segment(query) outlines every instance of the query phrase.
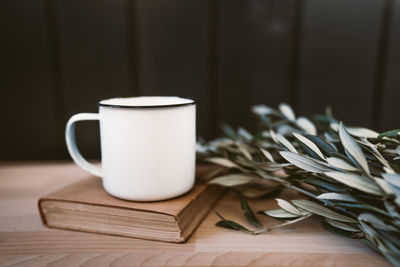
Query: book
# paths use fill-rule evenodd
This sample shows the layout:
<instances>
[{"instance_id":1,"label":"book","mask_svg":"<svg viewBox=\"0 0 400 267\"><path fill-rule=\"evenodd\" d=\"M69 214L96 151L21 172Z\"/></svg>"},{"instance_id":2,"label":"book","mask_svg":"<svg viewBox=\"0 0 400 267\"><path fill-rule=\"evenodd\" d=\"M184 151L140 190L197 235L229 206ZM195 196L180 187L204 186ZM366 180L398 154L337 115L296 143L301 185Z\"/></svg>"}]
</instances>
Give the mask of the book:
<instances>
[{"instance_id":1,"label":"book","mask_svg":"<svg viewBox=\"0 0 400 267\"><path fill-rule=\"evenodd\" d=\"M136 202L119 199L108 194L103 190L101 179L96 177L90 177L63 188L58 191L40 198L38 202L39 210L43 224L50 228L54 228L120 236L178 243L185 242L192 234L201 221L216 202L224 189L216 185L196 184L191 191L182 196L169 200L154 202Z\"/></svg>"}]
</instances>

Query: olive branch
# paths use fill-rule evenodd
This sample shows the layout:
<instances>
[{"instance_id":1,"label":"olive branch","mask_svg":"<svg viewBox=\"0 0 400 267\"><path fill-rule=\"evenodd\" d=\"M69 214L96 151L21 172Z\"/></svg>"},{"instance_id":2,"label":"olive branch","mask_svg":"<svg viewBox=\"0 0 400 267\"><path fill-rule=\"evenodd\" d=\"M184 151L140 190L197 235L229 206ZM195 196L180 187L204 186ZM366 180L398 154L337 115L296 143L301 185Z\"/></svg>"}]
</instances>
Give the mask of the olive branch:
<instances>
[{"instance_id":1,"label":"olive branch","mask_svg":"<svg viewBox=\"0 0 400 267\"><path fill-rule=\"evenodd\" d=\"M225 136L208 142L200 141L197 145L197 156L200 161L214 164L219 166L208 173L202 178L210 183L232 188L241 195L241 206L248 221L254 226L254 231L217 213L221 220L216 225L222 227L245 232L251 234L262 234L306 219L313 215L323 217L321 224L329 231L361 240L383 255L394 265L400 266L400 128L380 134L370 129L358 127L347 127L333 117L332 112L328 108L325 115L318 115L310 119L303 117L296 117L291 107L286 104L280 104L277 110L264 105L251 107L259 122L260 130L254 135L241 127L236 130L227 125L222 126ZM277 199L278 209L258 211L257 213L283 220L284 223L269 228L260 222L247 203L246 199L279 194L284 187L294 190L309 198L291 200Z\"/></svg>"}]
</instances>

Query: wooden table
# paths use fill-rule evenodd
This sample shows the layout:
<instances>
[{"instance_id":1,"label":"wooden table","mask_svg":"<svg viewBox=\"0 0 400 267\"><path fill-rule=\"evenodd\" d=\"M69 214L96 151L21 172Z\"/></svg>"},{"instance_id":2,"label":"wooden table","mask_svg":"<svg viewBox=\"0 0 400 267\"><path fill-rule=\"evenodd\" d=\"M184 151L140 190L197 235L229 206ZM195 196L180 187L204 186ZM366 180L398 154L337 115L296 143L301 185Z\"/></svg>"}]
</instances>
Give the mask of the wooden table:
<instances>
[{"instance_id":1,"label":"wooden table","mask_svg":"<svg viewBox=\"0 0 400 267\"><path fill-rule=\"evenodd\" d=\"M319 218L311 218L298 224L263 235L255 236L216 227L215 222L219 220L213 211L209 214L188 242L184 244L173 244L135 239L50 229L45 228L41 223L37 209L37 200L41 196L87 176L85 172L69 162L56 163L0 163L0 266L162 266L390 266L385 259L358 241L338 236L325 231L319 224ZM214 208L228 218L237 219L243 217L237 198L231 193L227 193ZM276 207L275 200L251 201L250 204L255 210ZM275 220L263 216L259 218L268 225L276 224Z\"/></svg>"}]
</instances>

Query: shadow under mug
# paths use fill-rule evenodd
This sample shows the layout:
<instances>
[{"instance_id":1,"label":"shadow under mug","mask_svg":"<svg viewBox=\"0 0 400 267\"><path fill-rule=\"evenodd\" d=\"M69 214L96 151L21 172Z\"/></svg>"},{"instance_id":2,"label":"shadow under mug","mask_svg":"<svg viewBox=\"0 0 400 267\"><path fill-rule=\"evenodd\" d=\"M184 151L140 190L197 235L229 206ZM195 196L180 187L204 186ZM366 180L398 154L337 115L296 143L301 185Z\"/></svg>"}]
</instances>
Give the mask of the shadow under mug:
<instances>
[{"instance_id":1,"label":"shadow under mug","mask_svg":"<svg viewBox=\"0 0 400 267\"><path fill-rule=\"evenodd\" d=\"M195 179L196 123L196 104L194 100L183 98L167 96L163 97L143 97L115 98L103 100L98 103L99 113L80 113L72 116L66 126L65 137L68 150L72 158L77 165L94 175L102 177L103 187L110 194L121 199L140 201L154 201L172 198L185 193L193 187ZM83 158L77 147L75 137L75 126L77 121L98 120L100 125L101 155L101 168L93 165Z\"/></svg>"}]
</instances>

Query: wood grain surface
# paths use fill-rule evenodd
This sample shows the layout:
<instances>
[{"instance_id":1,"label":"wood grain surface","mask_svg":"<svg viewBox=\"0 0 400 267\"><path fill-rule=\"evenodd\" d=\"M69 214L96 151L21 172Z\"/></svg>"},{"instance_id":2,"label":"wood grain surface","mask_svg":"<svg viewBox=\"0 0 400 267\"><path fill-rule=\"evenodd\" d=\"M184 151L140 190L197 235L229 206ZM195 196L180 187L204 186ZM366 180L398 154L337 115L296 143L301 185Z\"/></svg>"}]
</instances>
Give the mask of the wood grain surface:
<instances>
[{"instance_id":1,"label":"wood grain surface","mask_svg":"<svg viewBox=\"0 0 400 267\"><path fill-rule=\"evenodd\" d=\"M48 229L41 224L36 204L39 197L85 177L88 175L70 162L58 162L56 163L0 163L0 266L154 266L390 266L385 259L358 241L334 235L321 228L318 218L311 218L307 221L264 235L254 236L219 228L213 225L219 220L213 211L209 214L189 241L183 244L173 244L135 239ZM214 208L227 218L245 222L236 196L229 192ZM256 210L276 207L275 201L271 200L251 201L250 205ZM259 217L266 225L273 225L279 222L266 217ZM287 198L298 197L285 192Z\"/></svg>"}]
</instances>

